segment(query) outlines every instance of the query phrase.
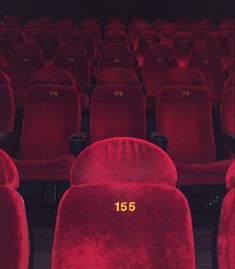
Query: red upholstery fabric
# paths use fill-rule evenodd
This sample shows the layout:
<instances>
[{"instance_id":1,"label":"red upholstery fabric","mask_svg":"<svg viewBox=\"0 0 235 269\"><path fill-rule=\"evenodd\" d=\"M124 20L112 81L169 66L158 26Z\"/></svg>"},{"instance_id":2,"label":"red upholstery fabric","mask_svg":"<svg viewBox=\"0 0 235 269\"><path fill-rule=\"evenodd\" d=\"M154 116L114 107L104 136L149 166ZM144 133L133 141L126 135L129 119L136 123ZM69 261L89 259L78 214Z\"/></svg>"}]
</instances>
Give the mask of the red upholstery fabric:
<instances>
[{"instance_id":1,"label":"red upholstery fabric","mask_svg":"<svg viewBox=\"0 0 235 269\"><path fill-rule=\"evenodd\" d=\"M33 44L20 43L13 47L11 54L8 59L8 65L7 72L10 78L12 83L12 87L16 98L16 106L23 106L26 93L31 81L32 76L35 72L43 67L43 58L40 50L37 46Z\"/></svg>"},{"instance_id":2,"label":"red upholstery fabric","mask_svg":"<svg viewBox=\"0 0 235 269\"><path fill-rule=\"evenodd\" d=\"M226 180L226 185L227 189L230 189L235 187L235 161L233 161L229 167L228 171L227 169Z\"/></svg>"},{"instance_id":3,"label":"red upholstery fabric","mask_svg":"<svg viewBox=\"0 0 235 269\"><path fill-rule=\"evenodd\" d=\"M235 174L234 165L234 160L228 170L226 178L227 186L230 190L226 195L223 202L222 207L220 218L218 237L218 261L219 269L229 269L235 267L235 213L234 215L235 209L235 188L234 181Z\"/></svg>"},{"instance_id":4,"label":"red upholstery fabric","mask_svg":"<svg viewBox=\"0 0 235 269\"><path fill-rule=\"evenodd\" d=\"M4 74L1 70L0 72L0 131L12 131L14 126L15 112L15 108L13 92L10 83L10 81L6 74Z\"/></svg>"},{"instance_id":5,"label":"red upholstery fabric","mask_svg":"<svg viewBox=\"0 0 235 269\"><path fill-rule=\"evenodd\" d=\"M123 55L128 56L130 55L130 51L128 47L129 46L123 45L125 44L113 43L109 43L107 44L102 47L101 54L104 55Z\"/></svg>"},{"instance_id":6,"label":"red upholstery fabric","mask_svg":"<svg viewBox=\"0 0 235 269\"><path fill-rule=\"evenodd\" d=\"M138 85L139 83L137 75L132 70L124 68L109 68L111 69L102 70L104 71L100 72L97 78L97 84L100 85L120 84L127 85Z\"/></svg>"},{"instance_id":7,"label":"red upholstery fabric","mask_svg":"<svg viewBox=\"0 0 235 269\"><path fill-rule=\"evenodd\" d=\"M106 56L101 56L98 63L98 70L96 71L100 72L103 70L110 68L124 68L129 69L134 71L134 63L131 57L129 56L111 55L104 55Z\"/></svg>"},{"instance_id":8,"label":"red upholstery fabric","mask_svg":"<svg viewBox=\"0 0 235 269\"><path fill-rule=\"evenodd\" d=\"M221 60L215 47L207 45L200 45L202 46L195 47L192 51L192 53L187 65L189 67L197 70L203 74L206 82L207 87L209 88L212 96L220 96L222 92L223 88L224 76L223 65Z\"/></svg>"},{"instance_id":9,"label":"red upholstery fabric","mask_svg":"<svg viewBox=\"0 0 235 269\"><path fill-rule=\"evenodd\" d=\"M13 162L7 154L0 149L0 214L1 218L0 225L0 263L2 268L13 269L27 269L29 260L29 242L27 224L26 215L24 205L21 197L14 189L18 188L19 180L17 171L15 166Z\"/></svg>"},{"instance_id":10,"label":"red upholstery fabric","mask_svg":"<svg viewBox=\"0 0 235 269\"><path fill-rule=\"evenodd\" d=\"M146 138L146 132L145 109L144 96L141 89L137 86L131 86L124 84L120 85L111 85L97 86L92 96L91 105L90 128L90 141L93 142L110 137L119 136L128 136L142 138Z\"/></svg>"},{"instance_id":11,"label":"red upholstery fabric","mask_svg":"<svg viewBox=\"0 0 235 269\"><path fill-rule=\"evenodd\" d=\"M12 47L18 43L24 42L24 38L25 39L23 34L20 30L14 29L9 29L5 31L4 31L2 35L2 39L1 44L2 42L2 48L5 55L6 56L8 56L11 51Z\"/></svg>"},{"instance_id":12,"label":"red upholstery fabric","mask_svg":"<svg viewBox=\"0 0 235 269\"><path fill-rule=\"evenodd\" d=\"M58 35L55 31L51 30L42 30L42 31L38 33L36 42L38 46L39 46L43 53L44 58L46 61L52 58L53 58L54 55L57 48L59 47L60 39Z\"/></svg>"},{"instance_id":13,"label":"red upholstery fabric","mask_svg":"<svg viewBox=\"0 0 235 269\"><path fill-rule=\"evenodd\" d=\"M111 138L97 142L86 148L77 158L73 165L71 172L71 186L86 184L122 183L126 182L133 183L153 183L164 184L172 186L175 186L177 178L176 170L173 163L166 153L158 147L153 144L137 138L122 138Z\"/></svg>"},{"instance_id":14,"label":"red upholstery fabric","mask_svg":"<svg viewBox=\"0 0 235 269\"><path fill-rule=\"evenodd\" d=\"M35 178L37 169L41 170L38 175L44 174L43 179L48 175L52 175L55 170L55 176L47 179L61 179L62 175L67 175L74 158L70 155L69 140L70 135L80 130L81 122L81 112L79 98L73 85L74 81L69 73L62 69L52 68L47 68L36 72L33 78L34 85L32 85L26 99L23 126L21 136L20 147L18 157L22 162L15 161L20 172L20 178Z\"/></svg>"},{"instance_id":15,"label":"red upholstery fabric","mask_svg":"<svg viewBox=\"0 0 235 269\"><path fill-rule=\"evenodd\" d=\"M195 269L194 245L191 220L189 208L186 200L180 192L174 187L170 187L158 185L149 185L128 183L120 184L100 185L88 185L70 188L63 197L60 204L57 219L54 241L52 261L52 269L62 269L89 268L96 269L101 268L124 269L131 268L186 269ZM137 209L133 212L116 212L114 204L118 201L135 201Z\"/></svg>"}]
</instances>

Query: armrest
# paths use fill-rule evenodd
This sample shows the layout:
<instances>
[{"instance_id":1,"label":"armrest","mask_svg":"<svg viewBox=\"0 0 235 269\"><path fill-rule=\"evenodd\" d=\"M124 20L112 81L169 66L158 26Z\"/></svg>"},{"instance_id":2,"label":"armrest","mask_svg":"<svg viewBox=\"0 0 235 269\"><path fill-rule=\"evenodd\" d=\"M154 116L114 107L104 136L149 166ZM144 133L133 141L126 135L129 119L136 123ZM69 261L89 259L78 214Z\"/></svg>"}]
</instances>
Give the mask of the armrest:
<instances>
[{"instance_id":1,"label":"armrest","mask_svg":"<svg viewBox=\"0 0 235 269\"><path fill-rule=\"evenodd\" d=\"M223 138L223 141L227 144L228 144L234 154L235 152L235 134L229 133L224 133L222 134Z\"/></svg>"},{"instance_id":2,"label":"armrest","mask_svg":"<svg viewBox=\"0 0 235 269\"><path fill-rule=\"evenodd\" d=\"M88 84L84 86L86 93L90 96L91 96L94 90L95 86L94 84Z\"/></svg>"},{"instance_id":3,"label":"armrest","mask_svg":"<svg viewBox=\"0 0 235 269\"><path fill-rule=\"evenodd\" d=\"M168 138L166 137L167 136L159 132L153 131L155 132L151 132L151 136L150 138L152 143L153 143L161 148L165 151L167 150Z\"/></svg>"},{"instance_id":4,"label":"armrest","mask_svg":"<svg viewBox=\"0 0 235 269\"><path fill-rule=\"evenodd\" d=\"M71 152L74 156L76 156L87 146L88 142L87 133L85 132L77 132L79 133L72 134L69 139L70 148Z\"/></svg>"},{"instance_id":5,"label":"armrest","mask_svg":"<svg viewBox=\"0 0 235 269\"><path fill-rule=\"evenodd\" d=\"M0 148L7 152L11 157L16 157L18 150L19 139L16 133L14 132L0 132Z\"/></svg>"}]
</instances>

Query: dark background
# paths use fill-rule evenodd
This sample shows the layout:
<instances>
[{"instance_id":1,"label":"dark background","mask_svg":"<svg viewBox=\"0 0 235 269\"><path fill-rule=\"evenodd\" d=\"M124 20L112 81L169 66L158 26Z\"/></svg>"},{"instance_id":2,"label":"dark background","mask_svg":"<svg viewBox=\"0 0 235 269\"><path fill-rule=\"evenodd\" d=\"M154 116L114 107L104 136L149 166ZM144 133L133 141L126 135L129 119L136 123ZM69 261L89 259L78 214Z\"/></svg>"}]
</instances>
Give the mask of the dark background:
<instances>
[{"instance_id":1,"label":"dark background","mask_svg":"<svg viewBox=\"0 0 235 269\"><path fill-rule=\"evenodd\" d=\"M0 15L10 14L19 16L24 20L33 19L42 16L50 16L55 19L59 19L66 16L73 16L79 19L89 16L95 16L103 20L107 19L108 17L115 16L122 17L125 21L135 16L140 16L147 20L152 20L153 18L160 17L165 18L169 20L173 20L179 17L189 17L192 21L202 17L208 17L213 18L216 22L226 17L234 17L235 10L234 0L177 0L178 1L170 0L121 0L117 1L113 0L103 0L99 1L91 0L62 0L4 0L6 1L0 0Z\"/></svg>"}]
</instances>

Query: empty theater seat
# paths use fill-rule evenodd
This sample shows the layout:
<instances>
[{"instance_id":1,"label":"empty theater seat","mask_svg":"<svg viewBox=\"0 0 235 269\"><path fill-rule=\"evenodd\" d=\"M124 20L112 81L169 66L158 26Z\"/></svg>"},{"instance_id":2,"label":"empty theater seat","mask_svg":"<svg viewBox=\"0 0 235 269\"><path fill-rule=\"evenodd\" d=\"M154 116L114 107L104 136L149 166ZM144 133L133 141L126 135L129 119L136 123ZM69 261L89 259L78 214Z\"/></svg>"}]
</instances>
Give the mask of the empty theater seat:
<instances>
[{"instance_id":1,"label":"empty theater seat","mask_svg":"<svg viewBox=\"0 0 235 269\"><path fill-rule=\"evenodd\" d=\"M130 50L128 46L123 44L117 43L114 42L114 43L111 42L107 44L102 46L101 53L101 55L117 55L130 56Z\"/></svg>"},{"instance_id":2,"label":"empty theater seat","mask_svg":"<svg viewBox=\"0 0 235 269\"><path fill-rule=\"evenodd\" d=\"M13 162L10 158L4 151L0 150L0 214L1 218L0 227L0 263L2 268L13 269L28 269L29 261L29 248L28 228L24 203L21 197L16 190L19 184L19 179L17 170Z\"/></svg>"},{"instance_id":3,"label":"empty theater seat","mask_svg":"<svg viewBox=\"0 0 235 269\"><path fill-rule=\"evenodd\" d=\"M19 43L13 47L8 59L8 65L7 72L11 81L16 101L16 105L19 107L23 107L26 94L31 81L32 75L38 70L42 68L44 63L42 53L36 45L28 43Z\"/></svg>"},{"instance_id":4,"label":"empty theater seat","mask_svg":"<svg viewBox=\"0 0 235 269\"><path fill-rule=\"evenodd\" d=\"M59 207L53 246L52 269L90 268L95 269L101 268L124 269L130 268L189 269L195 269L194 245L190 212L186 199L175 187L176 171L172 162L164 152L153 144L138 139L128 138L115 138L98 142L87 148L76 160L71 173L71 186L62 199ZM131 206L118 211L117 204L120 200Z\"/></svg>"},{"instance_id":5,"label":"empty theater seat","mask_svg":"<svg viewBox=\"0 0 235 269\"><path fill-rule=\"evenodd\" d=\"M98 64L97 71L100 72L108 68L124 68L132 70L134 70L134 63L131 57L130 56L114 55L103 55L105 56L101 56L98 62Z\"/></svg>"},{"instance_id":6,"label":"empty theater seat","mask_svg":"<svg viewBox=\"0 0 235 269\"><path fill-rule=\"evenodd\" d=\"M40 70L34 74L30 88L25 102L23 124L20 140L20 144L18 154L15 162L21 179L48 179L61 180L68 179L70 168L74 159L70 152L69 143L69 137L80 130L81 122L81 113L80 104L74 80L68 72L63 69L55 68L46 68Z\"/></svg>"},{"instance_id":7,"label":"empty theater seat","mask_svg":"<svg viewBox=\"0 0 235 269\"><path fill-rule=\"evenodd\" d=\"M13 131L15 115L15 108L13 92L12 90L10 81L6 74L4 74L1 70L0 72L0 132L8 132Z\"/></svg>"},{"instance_id":8,"label":"empty theater seat","mask_svg":"<svg viewBox=\"0 0 235 269\"><path fill-rule=\"evenodd\" d=\"M175 162L178 173L178 184L181 185L220 184L224 184L225 173L232 160L216 161L216 152L212 122L212 111L209 93L202 75L196 71L191 69L176 68L171 70L167 73L162 85L157 103L156 116L156 130L168 136L168 144L167 151Z\"/></svg>"},{"instance_id":9,"label":"empty theater seat","mask_svg":"<svg viewBox=\"0 0 235 269\"><path fill-rule=\"evenodd\" d=\"M142 81L146 88L146 105L147 109L155 109L156 98L159 92L161 83L164 78L165 74L171 69L177 67L177 61L171 48L165 45L159 44L154 45L150 45L143 63L142 74Z\"/></svg>"},{"instance_id":10,"label":"empty theater seat","mask_svg":"<svg viewBox=\"0 0 235 269\"><path fill-rule=\"evenodd\" d=\"M226 177L226 183L228 191L223 201L220 217L218 236L218 243L217 247L218 251L218 269L229 269L235 267L235 235L234 230L235 232L235 214L234 216L235 208L235 161L233 161L228 170Z\"/></svg>"},{"instance_id":11,"label":"empty theater seat","mask_svg":"<svg viewBox=\"0 0 235 269\"><path fill-rule=\"evenodd\" d=\"M210 90L213 103L214 104L218 106L218 100L222 92L223 88L224 76L222 60L220 59L218 51L216 47L211 45L201 45L194 48L193 48L188 62L187 65L189 67L197 70L203 74L208 88Z\"/></svg>"}]
</instances>

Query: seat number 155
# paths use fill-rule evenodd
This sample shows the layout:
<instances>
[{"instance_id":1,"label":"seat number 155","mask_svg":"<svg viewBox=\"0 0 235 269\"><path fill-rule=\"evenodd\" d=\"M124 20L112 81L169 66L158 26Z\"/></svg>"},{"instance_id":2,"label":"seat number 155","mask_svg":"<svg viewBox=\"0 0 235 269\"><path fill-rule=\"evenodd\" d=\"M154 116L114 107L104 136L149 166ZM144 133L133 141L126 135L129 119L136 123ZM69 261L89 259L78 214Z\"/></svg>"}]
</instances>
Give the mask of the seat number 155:
<instances>
[{"instance_id":1,"label":"seat number 155","mask_svg":"<svg viewBox=\"0 0 235 269\"><path fill-rule=\"evenodd\" d=\"M128 212L126 211L134 212L136 210L136 206L135 202L117 202L113 205L115 205L115 211L118 212Z\"/></svg>"}]
</instances>

